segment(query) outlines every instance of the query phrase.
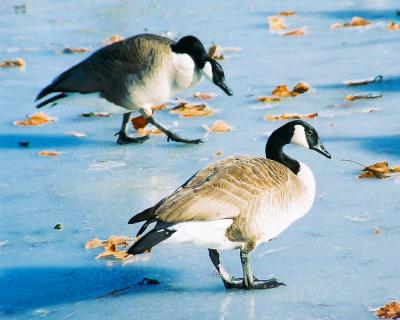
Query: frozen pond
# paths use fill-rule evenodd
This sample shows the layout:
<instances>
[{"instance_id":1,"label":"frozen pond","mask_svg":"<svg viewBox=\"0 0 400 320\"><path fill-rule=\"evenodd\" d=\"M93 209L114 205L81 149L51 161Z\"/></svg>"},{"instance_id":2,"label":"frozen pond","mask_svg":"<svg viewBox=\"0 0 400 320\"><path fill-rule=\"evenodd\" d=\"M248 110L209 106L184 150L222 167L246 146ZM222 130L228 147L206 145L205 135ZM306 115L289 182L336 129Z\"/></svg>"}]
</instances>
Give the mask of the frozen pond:
<instances>
[{"instance_id":1,"label":"frozen pond","mask_svg":"<svg viewBox=\"0 0 400 320\"><path fill-rule=\"evenodd\" d=\"M400 164L400 119L399 115L400 83L400 31L385 30L390 21L400 21L398 0L302 1L150 1L106 0L98 1L2 0L0 4L0 60L22 57L26 62L25 70L0 68L0 317L7 319L186 319L375 319L368 309L400 297L399 257L400 253L400 177L373 181L357 179L359 167L339 159L350 159L368 164L386 160L391 164ZM288 146L287 152L310 166L317 180L317 199L310 213L270 243L259 246L252 256L253 272L260 278L273 276L288 285L274 290L243 292L225 290L204 249L193 247L155 247L149 259L124 266L112 265L94 259L98 251L86 251L83 244L94 236L104 239L111 235L134 235L138 227L126 224L132 215L148 207L172 191L200 168L218 159L214 153L263 155L267 134L283 123L263 121L264 115L284 112L305 113L319 112L320 118L310 121L317 129L333 158L331 162L315 153ZM209 134L207 143L197 146L168 143L164 137L153 137L142 145L118 146L113 135L120 127L121 115L104 118L80 118L79 113L91 111L76 105L57 106L44 112L59 119L54 123L38 127L14 127L13 122L35 112L33 100L38 91L62 71L84 58L86 54L62 54L63 47L85 47L95 51L111 34L129 36L144 32L181 36L194 33L207 47L214 43L224 47L241 47L242 51L230 54L221 62L234 95L229 97L207 82L178 98L190 98L196 90L219 93L209 104L220 112L209 118L181 119L162 110L156 117L168 125L175 125L182 135L196 137L204 135L203 125L222 119L237 129L227 134ZM258 103L255 97L269 94L276 85L285 83L292 87L302 80L313 87L307 94L272 105ZM268 32L267 18L283 10L295 10L297 15L285 18L289 29L305 27L305 36L286 37ZM331 29L332 23L349 21L354 15L370 20L372 25L361 28ZM223 264L238 277L241 271L238 252L222 253ZM383 81L363 87L345 87L343 81L383 75ZM369 93L382 94L384 98L346 102L344 96ZM38 157L38 151L55 149L63 155L53 158ZM145 286L136 284L145 277L161 280L161 285ZM63 134L71 130L86 132L84 139ZM100 298L110 291L130 287L120 295ZM30 148L19 148L18 141L30 141ZM26 3L26 14L12 7ZM64 230L53 230L57 223L63 224ZM379 109L374 112L362 112L372 108Z\"/></svg>"}]
</instances>

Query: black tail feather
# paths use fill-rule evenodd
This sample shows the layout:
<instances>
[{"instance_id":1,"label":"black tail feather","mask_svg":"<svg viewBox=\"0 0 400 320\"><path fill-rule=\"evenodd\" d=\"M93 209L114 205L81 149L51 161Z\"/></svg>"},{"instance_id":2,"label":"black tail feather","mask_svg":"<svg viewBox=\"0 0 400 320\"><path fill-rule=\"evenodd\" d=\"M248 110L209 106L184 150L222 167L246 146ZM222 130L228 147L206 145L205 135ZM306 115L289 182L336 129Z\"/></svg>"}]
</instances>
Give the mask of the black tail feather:
<instances>
[{"instance_id":1,"label":"black tail feather","mask_svg":"<svg viewBox=\"0 0 400 320\"><path fill-rule=\"evenodd\" d=\"M128 224L134 224L139 222L144 221L151 219L152 219L156 216L154 215L155 209L155 207L150 207L132 217L128 222Z\"/></svg>"},{"instance_id":2,"label":"black tail feather","mask_svg":"<svg viewBox=\"0 0 400 320\"><path fill-rule=\"evenodd\" d=\"M150 250L153 247L159 243L169 238L175 231L176 230L165 229L155 230L153 229L141 238L134 244L131 246L127 252L129 254L140 254Z\"/></svg>"},{"instance_id":3,"label":"black tail feather","mask_svg":"<svg viewBox=\"0 0 400 320\"><path fill-rule=\"evenodd\" d=\"M59 94L58 94L49 98L42 102L37 105L36 104L36 108L40 108L44 106L57 100L65 98L68 95L65 93L61 93ZM39 93L38 98L39 100L40 98L39 99L40 94Z\"/></svg>"}]
</instances>

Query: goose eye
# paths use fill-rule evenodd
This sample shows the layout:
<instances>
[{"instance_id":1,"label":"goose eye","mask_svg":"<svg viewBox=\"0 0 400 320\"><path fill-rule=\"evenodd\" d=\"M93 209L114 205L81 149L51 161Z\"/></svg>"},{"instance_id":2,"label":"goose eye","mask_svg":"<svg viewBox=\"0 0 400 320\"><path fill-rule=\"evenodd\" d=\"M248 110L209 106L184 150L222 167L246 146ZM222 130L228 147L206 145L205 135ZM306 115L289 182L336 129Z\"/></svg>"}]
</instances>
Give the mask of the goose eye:
<instances>
[{"instance_id":1,"label":"goose eye","mask_svg":"<svg viewBox=\"0 0 400 320\"><path fill-rule=\"evenodd\" d=\"M313 133L314 132L310 129L309 128L306 132L307 135L312 135Z\"/></svg>"}]
</instances>

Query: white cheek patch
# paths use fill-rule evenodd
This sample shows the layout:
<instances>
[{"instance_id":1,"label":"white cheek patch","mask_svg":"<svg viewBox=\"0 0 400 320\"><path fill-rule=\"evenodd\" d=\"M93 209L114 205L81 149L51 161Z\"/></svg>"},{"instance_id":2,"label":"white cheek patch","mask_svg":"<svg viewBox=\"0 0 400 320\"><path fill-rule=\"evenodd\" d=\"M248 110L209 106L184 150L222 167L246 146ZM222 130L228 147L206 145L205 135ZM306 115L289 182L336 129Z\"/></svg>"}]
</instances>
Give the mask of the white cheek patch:
<instances>
[{"instance_id":1,"label":"white cheek patch","mask_svg":"<svg viewBox=\"0 0 400 320\"><path fill-rule=\"evenodd\" d=\"M205 75L206 78L208 78L208 80L212 81L213 78L212 73L212 68L211 63L207 61L204 66L202 70L204 75Z\"/></svg>"},{"instance_id":2,"label":"white cheek patch","mask_svg":"<svg viewBox=\"0 0 400 320\"><path fill-rule=\"evenodd\" d=\"M309 149L309 146L306 137L305 131L303 126L299 125L295 125L294 128L295 128L293 136L290 142L301 146L305 148Z\"/></svg>"}]
</instances>

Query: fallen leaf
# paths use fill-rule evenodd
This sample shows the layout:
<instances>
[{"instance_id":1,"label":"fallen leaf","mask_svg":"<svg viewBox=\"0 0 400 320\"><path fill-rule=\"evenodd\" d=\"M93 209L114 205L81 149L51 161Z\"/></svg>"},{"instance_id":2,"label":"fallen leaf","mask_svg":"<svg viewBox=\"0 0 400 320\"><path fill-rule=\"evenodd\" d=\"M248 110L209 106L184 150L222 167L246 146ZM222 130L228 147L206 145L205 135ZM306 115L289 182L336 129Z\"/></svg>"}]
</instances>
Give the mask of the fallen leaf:
<instances>
[{"instance_id":1,"label":"fallen leaf","mask_svg":"<svg viewBox=\"0 0 400 320\"><path fill-rule=\"evenodd\" d=\"M210 116L213 114L213 110L204 104L198 104L192 105L185 102L182 102L177 106L171 109L170 112L172 114L178 114L185 118L187 118L199 116Z\"/></svg>"},{"instance_id":2,"label":"fallen leaf","mask_svg":"<svg viewBox=\"0 0 400 320\"><path fill-rule=\"evenodd\" d=\"M219 46L215 44L214 44L209 48L208 52L208 56L213 59L216 60L224 60L224 56L222 52L222 48Z\"/></svg>"},{"instance_id":3,"label":"fallen leaf","mask_svg":"<svg viewBox=\"0 0 400 320\"><path fill-rule=\"evenodd\" d=\"M227 124L227 123L222 120L216 120L210 129L207 125L203 125L204 128L209 132L221 133L222 132L228 132L232 130L233 128Z\"/></svg>"},{"instance_id":4,"label":"fallen leaf","mask_svg":"<svg viewBox=\"0 0 400 320\"><path fill-rule=\"evenodd\" d=\"M60 153L55 151L41 151L37 154L39 154L39 156L48 157L55 157L60 155Z\"/></svg>"},{"instance_id":5,"label":"fallen leaf","mask_svg":"<svg viewBox=\"0 0 400 320\"><path fill-rule=\"evenodd\" d=\"M219 151L221 150L217 151L216 151L215 155L216 157L220 157L224 155L223 151Z\"/></svg>"},{"instance_id":6,"label":"fallen leaf","mask_svg":"<svg viewBox=\"0 0 400 320\"><path fill-rule=\"evenodd\" d=\"M111 115L110 113L104 112L91 112L89 113L82 113L81 116L84 117L99 117L97 118L106 117L110 117Z\"/></svg>"},{"instance_id":7,"label":"fallen leaf","mask_svg":"<svg viewBox=\"0 0 400 320\"><path fill-rule=\"evenodd\" d=\"M388 178L393 175L398 174L400 173L400 166L389 167L389 166L388 162L384 161L379 162L368 166L366 166L358 162L351 160L343 159L340 161L344 161L354 163L362 167L361 171L364 172L359 175L359 179L366 178L377 178L379 179Z\"/></svg>"},{"instance_id":8,"label":"fallen leaf","mask_svg":"<svg viewBox=\"0 0 400 320\"><path fill-rule=\"evenodd\" d=\"M391 21L389 25L388 24L387 29L391 31L400 30L400 24L396 24L395 22Z\"/></svg>"},{"instance_id":9,"label":"fallen leaf","mask_svg":"<svg viewBox=\"0 0 400 320\"><path fill-rule=\"evenodd\" d=\"M280 14L278 15L283 16L291 16L295 15L295 11L282 11L278 13Z\"/></svg>"},{"instance_id":10,"label":"fallen leaf","mask_svg":"<svg viewBox=\"0 0 400 320\"><path fill-rule=\"evenodd\" d=\"M131 119L132 124L134 128L134 129L138 130L139 129L145 128L149 122L148 121L144 116L139 116Z\"/></svg>"},{"instance_id":11,"label":"fallen leaf","mask_svg":"<svg viewBox=\"0 0 400 320\"><path fill-rule=\"evenodd\" d=\"M283 35L286 36L303 36L305 33L304 29L296 29L294 30L293 30L289 32L284 33Z\"/></svg>"},{"instance_id":12,"label":"fallen leaf","mask_svg":"<svg viewBox=\"0 0 400 320\"><path fill-rule=\"evenodd\" d=\"M65 54L84 53L86 53L91 51L90 49L86 48L79 48L67 47L65 48L64 48L62 52Z\"/></svg>"},{"instance_id":13,"label":"fallen leaf","mask_svg":"<svg viewBox=\"0 0 400 320\"><path fill-rule=\"evenodd\" d=\"M387 303L385 306L381 307L375 311L375 314L378 318L383 319L399 319L400 317L400 302L398 301L394 301Z\"/></svg>"},{"instance_id":14,"label":"fallen leaf","mask_svg":"<svg viewBox=\"0 0 400 320\"><path fill-rule=\"evenodd\" d=\"M310 87L310 85L304 82L301 82L297 84L296 85L293 89L292 92L294 92L298 94L303 94L308 91L309 91Z\"/></svg>"},{"instance_id":15,"label":"fallen leaf","mask_svg":"<svg viewBox=\"0 0 400 320\"><path fill-rule=\"evenodd\" d=\"M379 75L372 79L360 80L355 80L349 81L345 83L348 86L359 86L366 85L377 82L381 82L383 80L383 76L381 75Z\"/></svg>"},{"instance_id":16,"label":"fallen leaf","mask_svg":"<svg viewBox=\"0 0 400 320\"><path fill-rule=\"evenodd\" d=\"M85 249L91 249L100 247L104 247L104 252L101 253L95 258L98 259L111 256L119 260L125 260L129 255L126 251L122 251L117 247L121 247L125 248L129 246L131 242L137 240L129 237L120 236L110 237L110 238L106 240L102 240L95 238L89 241L85 245Z\"/></svg>"},{"instance_id":17,"label":"fallen leaf","mask_svg":"<svg viewBox=\"0 0 400 320\"><path fill-rule=\"evenodd\" d=\"M91 240L86 243L85 246L86 249L91 249L100 247L104 246L104 241L96 238L95 238Z\"/></svg>"},{"instance_id":18,"label":"fallen leaf","mask_svg":"<svg viewBox=\"0 0 400 320\"><path fill-rule=\"evenodd\" d=\"M166 134L157 128L151 129L147 129L141 128L137 130L137 132L139 135L140 136L161 136Z\"/></svg>"},{"instance_id":19,"label":"fallen leaf","mask_svg":"<svg viewBox=\"0 0 400 320\"><path fill-rule=\"evenodd\" d=\"M64 134L70 136L74 136L80 138L86 137L86 134L82 132L76 131L67 131L69 132L65 132Z\"/></svg>"},{"instance_id":20,"label":"fallen leaf","mask_svg":"<svg viewBox=\"0 0 400 320\"><path fill-rule=\"evenodd\" d=\"M120 41L124 40L124 37L120 35L114 35L110 36L108 39L107 38L104 42L105 45L109 45Z\"/></svg>"},{"instance_id":21,"label":"fallen leaf","mask_svg":"<svg viewBox=\"0 0 400 320\"><path fill-rule=\"evenodd\" d=\"M264 117L264 120L270 121L283 120L302 119L313 119L318 118L318 113L306 114L294 114L284 113L280 115L268 115Z\"/></svg>"},{"instance_id":22,"label":"fallen leaf","mask_svg":"<svg viewBox=\"0 0 400 320\"><path fill-rule=\"evenodd\" d=\"M353 101L363 99L374 99L383 97L383 95L379 95L368 94L364 95L347 95L344 99L348 101Z\"/></svg>"},{"instance_id":23,"label":"fallen leaf","mask_svg":"<svg viewBox=\"0 0 400 320\"><path fill-rule=\"evenodd\" d=\"M359 17L353 17L351 21L350 22L340 23L335 23L331 25L331 28L336 29L336 28L349 27L358 27L370 25L371 23L367 20L363 18Z\"/></svg>"},{"instance_id":24,"label":"fallen leaf","mask_svg":"<svg viewBox=\"0 0 400 320\"><path fill-rule=\"evenodd\" d=\"M24 60L20 58L16 58L15 60L8 60L0 61L0 67L6 68L9 67L17 67L24 68L26 64Z\"/></svg>"},{"instance_id":25,"label":"fallen leaf","mask_svg":"<svg viewBox=\"0 0 400 320\"><path fill-rule=\"evenodd\" d=\"M258 100L256 101L263 102L277 102L281 101L281 98L274 96L273 97L269 96L260 96L256 98Z\"/></svg>"},{"instance_id":26,"label":"fallen leaf","mask_svg":"<svg viewBox=\"0 0 400 320\"><path fill-rule=\"evenodd\" d=\"M55 121L55 118L53 118L43 113L36 113L26 119L27 120L18 120L14 122L14 125L19 126L39 126L51 122Z\"/></svg>"},{"instance_id":27,"label":"fallen leaf","mask_svg":"<svg viewBox=\"0 0 400 320\"><path fill-rule=\"evenodd\" d=\"M269 29L272 33L272 31L283 30L287 28L285 24L285 21L283 17L275 16L270 16L267 18L269 26Z\"/></svg>"},{"instance_id":28,"label":"fallen leaf","mask_svg":"<svg viewBox=\"0 0 400 320\"><path fill-rule=\"evenodd\" d=\"M54 228L54 229L58 230L62 230L64 228L62 224L59 223L55 225Z\"/></svg>"},{"instance_id":29,"label":"fallen leaf","mask_svg":"<svg viewBox=\"0 0 400 320\"><path fill-rule=\"evenodd\" d=\"M272 91L272 95L274 96L283 97L292 97L297 95L297 93L292 93L289 89L287 85L279 85Z\"/></svg>"},{"instance_id":30,"label":"fallen leaf","mask_svg":"<svg viewBox=\"0 0 400 320\"><path fill-rule=\"evenodd\" d=\"M218 94L213 93L195 92L197 93L194 93L194 98L196 98L202 100L210 100L214 99L217 95Z\"/></svg>"}]
</instances>

